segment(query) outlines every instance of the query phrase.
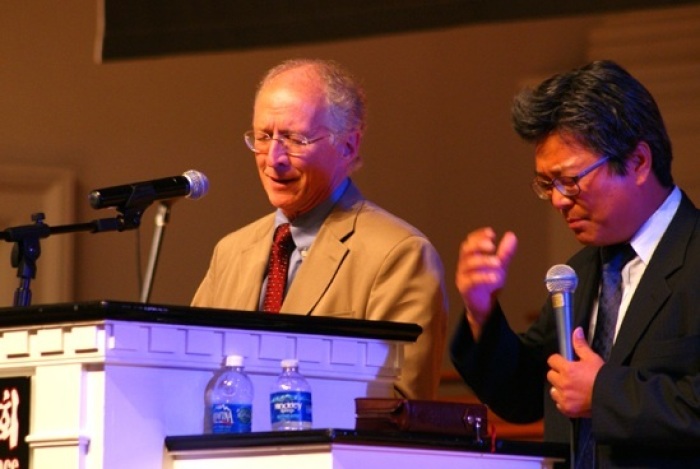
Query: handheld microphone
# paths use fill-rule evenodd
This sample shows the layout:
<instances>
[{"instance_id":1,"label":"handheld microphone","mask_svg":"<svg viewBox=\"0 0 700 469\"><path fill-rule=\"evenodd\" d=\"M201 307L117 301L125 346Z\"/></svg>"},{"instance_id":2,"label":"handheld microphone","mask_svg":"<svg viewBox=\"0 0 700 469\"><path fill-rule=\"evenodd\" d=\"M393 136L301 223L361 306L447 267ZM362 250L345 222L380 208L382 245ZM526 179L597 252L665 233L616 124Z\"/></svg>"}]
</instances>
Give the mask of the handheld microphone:
<instances>
[{"instance_id":1,"label":"handheld microphone","mask_svg":"<svg viewBox=\"0 0 700 469\"><path fill-rule=\"evenodd\" d=\"M194 170L188 170L180 176L171 177L93 190L88 196L89 203L95 210L108 207L129 208L146 206L156 200L165 200L183 196L192 199L198 199L206 195L209 185L207 177L201 172Z\"/></svg>"},{"instance_id":2,"label":"handheld microphone","mask_svg":"<svg viewBox=\"0 0 700 469\"><path fill-rule=\"evenodd\" d=\"M573 303L572 294L575 290L578 280L576 273L570 266L563 264L552 266L547 272L545 280L546 286L550 294L556 320L560 354L570 361L574 360L573 346L571 342L572 330Z\"/></svg>"}]
</instances>

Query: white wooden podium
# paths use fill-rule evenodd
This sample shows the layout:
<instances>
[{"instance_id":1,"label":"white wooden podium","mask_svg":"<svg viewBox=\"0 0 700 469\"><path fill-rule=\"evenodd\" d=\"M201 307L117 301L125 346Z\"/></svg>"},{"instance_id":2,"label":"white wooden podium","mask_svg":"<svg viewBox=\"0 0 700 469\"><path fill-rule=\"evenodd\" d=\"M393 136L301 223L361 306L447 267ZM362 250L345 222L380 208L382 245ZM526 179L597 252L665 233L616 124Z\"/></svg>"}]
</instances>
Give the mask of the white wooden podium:
<instances>
[{"instance_id":1,"label":"white wooden podium","mask_svg":"<svg viewBox=\"0 0 700 469\"><path fill-rule=\"evenodd\" d=\"M301 371L313 386L314 428L355 428L355 397L391 397L394 381L400 372L404 343L414 341L421 331L418 325L309 316L253 314L246 312L107 301L0 309L0 378L26 376L31 380L30 426L27 438L31 469L158 469L171 465L164 444L166 436L203 434L205 430L204 390L227 354L242 354L255 388L253 408L253 432L264 432L270 430L268 392L284 358L299 358Z\"/></svg>"}]
</instances>

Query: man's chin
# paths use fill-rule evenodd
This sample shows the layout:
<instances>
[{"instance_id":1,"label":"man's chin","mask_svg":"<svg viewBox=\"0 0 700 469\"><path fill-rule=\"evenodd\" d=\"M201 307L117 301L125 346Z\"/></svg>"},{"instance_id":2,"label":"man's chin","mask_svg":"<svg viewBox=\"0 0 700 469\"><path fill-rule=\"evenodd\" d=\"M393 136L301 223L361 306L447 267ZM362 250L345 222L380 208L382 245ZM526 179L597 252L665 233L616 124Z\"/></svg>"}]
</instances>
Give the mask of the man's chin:
<instances>
[{"instance_id":1,"label":"man's chin","mask_svg":"<svg viewBox=\"0 0 700 469\"><path fill-rule=\"evenodd\" d=\"M576 240L581 244L587 246L603 246L607 244L606 242L593 236L589 233L582 232L584 233L576 234L575 235Z\"/></svg>"},{"instance_id":2,"label":"man's chin","mask_svg":"<svg viewBox=\"0 0 700 469\"><path fill-rule=\"evenodd\" d=\"M589 233L584 230L572 230L573 233L576 240L580 243L584 245L588 245L595 244L593 236Z\"/></svg>"},{"instance_id":3,"label":"man's chin","mask_svg":"<svg viewBox=\"0 0 700 469\"><path fill-rule=\"evenodd\" d=\"M292 200L287 196L281 196L273 194L268 194L268 198L271 205L277 209L279 209L285 212L290 211L294 205Z\"/></svg>"}]
</instances>

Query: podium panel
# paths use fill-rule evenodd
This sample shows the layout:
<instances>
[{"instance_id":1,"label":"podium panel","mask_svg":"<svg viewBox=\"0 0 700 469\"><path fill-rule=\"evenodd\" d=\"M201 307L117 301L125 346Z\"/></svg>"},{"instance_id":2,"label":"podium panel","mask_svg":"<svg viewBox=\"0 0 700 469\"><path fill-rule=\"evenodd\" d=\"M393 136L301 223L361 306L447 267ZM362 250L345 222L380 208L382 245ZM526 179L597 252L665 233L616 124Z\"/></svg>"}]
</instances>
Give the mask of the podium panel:
<instances>
[{"instance_id":1,"label":"podium panel","mask_svg":"<svg viewBox=\"0 0 700 469\"><path fill-rule=\"evenodd\" d=\"M107 301L0 309L0 377L29 376L31 380L30 428L27 439L33 469L77 468L84 469L162 468L166 464L164 440L167 435L203 434L206 425L204 396L207 385L229 354L244 355L245 366L254 384L253 431L269 431L269 392L283 358L299 358L301 371L307 378L313 390L315 428L354 427L354 398L359 397L387 397L393 394L393 382L400 373L404 343L414 341L420 332L418 325L290 315L266 315L246 312Z\"/></svg>"}]
</instances>

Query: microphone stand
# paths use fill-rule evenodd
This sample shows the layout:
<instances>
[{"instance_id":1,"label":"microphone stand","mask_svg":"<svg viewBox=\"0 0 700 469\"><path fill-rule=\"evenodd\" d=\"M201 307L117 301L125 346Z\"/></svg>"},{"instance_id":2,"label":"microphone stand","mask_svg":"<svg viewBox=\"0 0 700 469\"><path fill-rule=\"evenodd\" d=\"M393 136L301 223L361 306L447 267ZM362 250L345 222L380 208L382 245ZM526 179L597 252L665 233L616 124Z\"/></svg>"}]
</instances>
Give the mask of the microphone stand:
<instances>
[{"instance_id":1,"label":"microphone stand","mask_svg":"<svg viewBox=\"0 0 700 469\"><path fill-rule=\"evenodd\" d=\"M93 233L107 231L121 231L138 228L143 211L147 208L149 204L143 204L133 207L121 207L116 209L120 212L116 217L94 220L90 222L52 227L48 226L44 222L45 217L44 213L34 213L31 217L34 224L8 228L0 232L0 239L15 243L11 257L11 265L17 269L17 276L20 280L20 284L14 295L13 306L30 306L32 294L30 287L31 280L36 277L36 261L40 257L41 251L39 239L55 234L59 234L83 231L88 231Z\"/></svg>"},{"instance_id":2,"label":"microphone stand","mask_svg":"<svg viewBox=\"0 0 700 469\"><path fill-rule=\"evenodd\" d=\"M160 202L157 213L154 220L155 226L149 258L146 271L142 285L140 301L146 303L149 301L152 289L153 281L163 239L165 228L169 221L171 204L168 200Z\"/></svg>"}]
</instances>

